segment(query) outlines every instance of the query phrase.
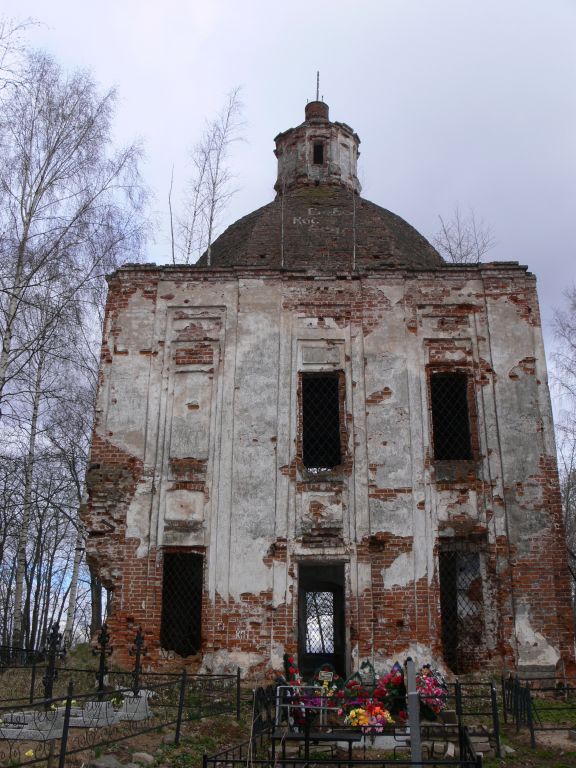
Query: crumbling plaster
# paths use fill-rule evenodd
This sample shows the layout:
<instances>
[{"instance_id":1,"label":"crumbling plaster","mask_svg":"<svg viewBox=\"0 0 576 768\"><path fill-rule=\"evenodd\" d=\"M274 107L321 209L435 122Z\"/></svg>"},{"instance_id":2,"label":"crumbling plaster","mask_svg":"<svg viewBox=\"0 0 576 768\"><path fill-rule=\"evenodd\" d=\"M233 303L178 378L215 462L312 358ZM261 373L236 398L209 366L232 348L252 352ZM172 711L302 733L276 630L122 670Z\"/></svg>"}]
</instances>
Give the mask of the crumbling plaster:
<instances>
[{"instance_id":1,"label":"crumbling plaster","mask_svg":"<svg viewBox=\"0 0 576 768\"><path fill-rule=\"evenodd\" d=\"M528 555L535 539L558 523L544 503L541 460L553 454L552 424L533 277L515 265L446 270L441 274L394 271L357 276L285 275L273 271L145 269L125 268L112 277L95 433L143 466L142 473L119 507L125 517L119 536L135 543L135 558L153 558L160 568L162 546L197 547L206 552L206 601L241 606L237 626L226 647L219 647L214 626L205 623L204 668L278 666L282 648L295 649L297 559L349 562L349 600L376 589L409 588L422 581L432 591L438 581L436 551L440 537L475 530L496 559L494 572L507 573L512 552L499 544L504 536L517 557ZM328 478L310 478L298 462L298 371L344 370L347 449L348 461ZM469 474L453 476L433 463L426 368L446 364L460 366L474 375L478 452ZM517 649L517 662L533 663L535 641L538 661L558 659L559 649L539 617L531 617L534 596L523 598L521 616L516 615L516 633L495 650L500 615L514 613L514 572L502 591L485 575L485 593L493 595L489 652L510 663L509 648ZM392 621L385 626L393 656L417 648L421 658L439 657L438 620L431 612L437 598L430 591L422 605L408 590L402 599L416 600L418 626L411 627L412 643L395 639ZM359 556L358 546L379 534L410 542L410 546L374 572ZM101 511L94 501L108 492L96 479L83 514L90 529ZM144 626L152 603L159 616L159 591L143 591L141 604L130 607L130 616L139 612ZM100 537L88 540L88 554L114 575L122 564L107 562ZM368 639L350 639L350 657L365 654ZM270 555L271 544L284 540L283 556ZM92 462L106 465L94 444ZM254 631L260 613L268 629ZM527 560L522 567L529 574L533 565ZM360 624L349 631L362 636Z\"/></svg>"}]
</instances>

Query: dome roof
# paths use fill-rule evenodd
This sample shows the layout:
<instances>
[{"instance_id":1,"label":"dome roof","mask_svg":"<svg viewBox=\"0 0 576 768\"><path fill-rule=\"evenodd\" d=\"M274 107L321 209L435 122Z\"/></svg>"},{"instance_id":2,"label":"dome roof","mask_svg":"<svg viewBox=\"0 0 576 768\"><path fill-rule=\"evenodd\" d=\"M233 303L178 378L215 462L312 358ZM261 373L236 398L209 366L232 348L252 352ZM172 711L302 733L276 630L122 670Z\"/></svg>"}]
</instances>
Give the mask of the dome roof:
<instances>
[{"instance_id":1,"label":"dome roof","mask_svg":"<svg viewBox=\"0 0 576 768\"><path fill-rule=\"evenodd\" d=\"M427 240L402 218L379 206L358 196L355 192L341 185L319 185L298 186L281 194L272 202L238 220L216 239L211 248L210 265L214 267L242 266L296 269L337 270L393 268L426 269L436 268L444 264L443 259ZM198 262L198 266L206 266L208 261L206 252Z\"/></svg>"}]
</instances>

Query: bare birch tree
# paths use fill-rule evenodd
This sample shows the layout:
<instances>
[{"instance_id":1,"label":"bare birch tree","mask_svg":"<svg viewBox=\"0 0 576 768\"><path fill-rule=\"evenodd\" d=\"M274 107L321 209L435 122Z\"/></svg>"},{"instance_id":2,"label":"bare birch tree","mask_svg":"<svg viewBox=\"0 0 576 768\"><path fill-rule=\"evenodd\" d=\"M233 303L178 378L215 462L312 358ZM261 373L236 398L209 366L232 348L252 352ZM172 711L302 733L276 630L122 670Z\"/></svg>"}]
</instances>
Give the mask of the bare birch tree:
<instances>
[{"instance_id":1,"label":"bare birch tree","mask_svg":"<svg viewBox=\"0 0 576 768\"><path fill-rule=\"evenodd\" d=\"M91 78L83 71L66 76L51 58L43 54L30 54L23 72L23 82L14 88L0 115L0 146L4 160L0 173L0 290L2 294L0 369L0 414L6 401L6 388L13 376L23 369L40 341L31 337L19 346L14 344L17 323L29 300L29 295L42 285L57 284L52 300L56 314L73 302L82 299L109 269L138 248L142 233L141 214L142 192L137 168L140 152L134 145L113 154L107 152L110 142L110 124L115 96L111 91L100 97Z\"/></svg>"},{"instance_id":2,"label":"bare birch tree","mask_svg":"<svg viewBox=\"0 0 576 768\"><path fill-rule=\"evenodd\" d=\"M3 158L0 173L0 427L4 439L0 464L0 520L7 523L0 536L0 619L4 618L2 640L17 646L42 643L49 624L65 617L67 638L73 634L79 588L87 574L83 558L83 534L77 519L91 425L94 387L97 371L97 331L103 298L104 274L127 260L138 260L144 234L142 209L145 198L138 173L139 147L133 146L114 152L110 139L115 93L100 95L87 72L64 73L49 56L39 53L25 55L17 77L8 85L0 102L0 148ZM18 494L10 493L14 476L17 480Z\"/></svg>"},{"instance_id":3,"label":"bare birch tree","mask_svg":"<svg viewBox=\"0 0 576 768\"><path fill-rule=\"evenodd\" d=\"M444 258L455 263L479 263L485 255L495 244L490 227L482 220L478 220L472 208L467 216L462 213L457 205L450 219L445 219L439 215L441 227L433 239L433 244Z\"/></svg>"},{"instance_id":4,"label":"bare birch tree","mask_svg":"<svg viewBox=\"0 0 576 768\"><path fill-rule=\"evenodd\" d=\"M192 173L187 183L183 204L183 212L177 217L176 228L176 243L172 249L174 263L192 264L206 251L208 264L210 264L211 247L221 215L235 190L231 186L233 175L227 162L231 145L240 138L242 107L239 88L235 88L228 95L226 103L215 119L208 122L201 139L194 147L191 153ZM169 205L172 210L172 189L169 196Z\"/></svg>"},{"instance_id":5,"label":"bare birch tree","mask_svg":"<svg viewBox=\"0 0 576 768\"><path fill-rule=\"evenodd\" d=\"M576 590L576 286L565 292L565 308L556 310L554 317L554 326L556 345L553 360L554 381L558 392L557 404L558 410L556 421L556 437L560 478L569 562L575 582L573 586L573 596Z\"/></svg>"},{"instance_id":6,"label":"bare birch tree","mask_svg":"<svg viewBox=\"0 0 576 768\"><path fill-rule=\"evenodd\" d=\"M20 81L20 70L25 49L24 33L37 22L30 19L21 21L4 18L0 18L0 94L10 86L16 84Z\"/></svg>"}]
</instances>

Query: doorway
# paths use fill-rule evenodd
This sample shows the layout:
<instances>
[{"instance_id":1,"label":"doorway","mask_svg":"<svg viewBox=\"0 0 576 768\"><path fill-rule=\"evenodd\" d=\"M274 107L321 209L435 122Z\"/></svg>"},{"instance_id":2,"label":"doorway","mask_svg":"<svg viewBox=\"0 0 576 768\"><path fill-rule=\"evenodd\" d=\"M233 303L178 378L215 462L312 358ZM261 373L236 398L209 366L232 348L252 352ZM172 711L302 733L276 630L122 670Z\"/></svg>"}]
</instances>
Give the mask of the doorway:
<instances>
[{"instance_id":1,"label":"doorway","mask_svg":"<svg viewBox=\"0 0 576 768\"><path fill-rule=\"evenodd\" d=\"M325 664L331 664L339 676L346 677L345 638L344 571L344 564L299 564L299 591L298 610L299 616L298 655L300 671L306 677L312 676L318 668Z\"/></svg>"}]
</instances>

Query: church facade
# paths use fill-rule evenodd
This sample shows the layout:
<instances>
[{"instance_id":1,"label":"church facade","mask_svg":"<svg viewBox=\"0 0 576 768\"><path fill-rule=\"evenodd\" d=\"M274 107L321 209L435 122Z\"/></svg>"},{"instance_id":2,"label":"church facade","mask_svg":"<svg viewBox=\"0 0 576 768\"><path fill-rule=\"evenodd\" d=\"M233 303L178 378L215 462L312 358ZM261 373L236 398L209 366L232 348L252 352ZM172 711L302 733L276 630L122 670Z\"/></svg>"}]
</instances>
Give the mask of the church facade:
<instances>
[{"instance_id":1,"label":"church facade","mask_svg":"<svg viewBox=\"0 0 576 768\"><path fill-rule=\"evenodd\" d=\"M408 655L458 674L484 668L569 669L574 660L572 613L548 384L534 275L515 262L450 265L405 220L362 198L356 174L359 138L347 124L330 121L326 103L311 102L302 124L275 137L278 168L275 200L231 225L195 266L126 265L110 277L97 409L84 510L89 560L111 592L110 627L119 662L125 661L137 624L145 631L150 666L187 663L205 672L236 669L254 678L281 670L284 652L296 655L301 670L308 673L327 661L346 676L368 659L379 670Z\"/></svg>"}]
</instances>

